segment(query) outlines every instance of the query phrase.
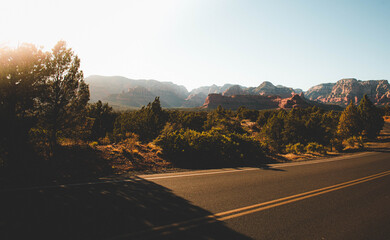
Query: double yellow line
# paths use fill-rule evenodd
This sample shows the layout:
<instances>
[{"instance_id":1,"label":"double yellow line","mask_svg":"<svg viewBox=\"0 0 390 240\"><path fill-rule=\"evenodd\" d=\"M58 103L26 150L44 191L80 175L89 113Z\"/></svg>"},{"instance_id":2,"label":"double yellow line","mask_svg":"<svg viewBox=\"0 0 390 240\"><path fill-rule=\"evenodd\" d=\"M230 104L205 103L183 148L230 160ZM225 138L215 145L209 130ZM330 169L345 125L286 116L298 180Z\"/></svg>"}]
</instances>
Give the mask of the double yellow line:
<instances>
[{"instance_id":1,"label":"double yellow line","mask_svg":"<svg viewBox=\"0 0 390 240\"><path fill-rule=\"evenodd\" d=\"M222 221L245 215L252 213L261 211L282 205L298 201L320 195L330 192L345 188L365 182L369 181L389 175L390 175L390 171L387 171L354 180L322 188L302 193L282 198L274 200L253 205L245 207L223 212L214 215L217 216L218 220Z\"/></svg>"},{"instance_id":2,"label":"double yellow line","mask_svg":"<svg viewBox=\"0 0 390 240\"><path fill-rule=\"evenodd\" d=\"M202 224L210 223L218 221L223 221L242 216L272 208L294 202L309 198L355 185L369 181L389 175L390 175L390 170L365 177L322 188L298 194L265 202L252 205L223 212L189 220L161 226L155 227L145 231L127 235L128 236L137 237L137 236L142 238L141 236L153 234L166 234L177 231L186 230L198 226Z\"/></svg>"}]
</instances>

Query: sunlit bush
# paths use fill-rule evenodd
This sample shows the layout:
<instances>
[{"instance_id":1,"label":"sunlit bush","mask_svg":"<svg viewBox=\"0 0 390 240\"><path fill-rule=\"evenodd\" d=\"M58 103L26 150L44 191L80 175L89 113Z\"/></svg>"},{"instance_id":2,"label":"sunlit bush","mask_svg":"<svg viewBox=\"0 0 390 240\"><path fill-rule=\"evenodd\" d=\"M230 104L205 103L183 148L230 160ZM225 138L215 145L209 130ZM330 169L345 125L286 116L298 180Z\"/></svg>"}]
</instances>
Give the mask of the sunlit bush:
<instances>
[{"instance_id":1,"label":"sunlit bush","mask_svg":"<svg viewBox=\"0 0 390 240\"><path fill-rule=\"evenodd\" d=\"M180 131L166 132L158 137L154 143L163 149L163 153L169 158L179 164L185 165L206 166L216 166L224 163L231 164L239 164L248 161L261 161L263 156L263 152L259 142L252 138L245 135L234 133L227 134L220 131L213 130L200 132L192 130L178 130Z\"/></svg>"},{"instance_id":2,"label":"sunlit bush","mask_svg":"<svg viewBox=\"0 0 390 240\"><path fill-rule=\"evenodd\" d=\"M288 144L286 147L286 152L289 153L300 154L305 152L305 147L304 145L300 143L295 143L297 144Z\"/></svg>"},{"instance_id":3,"label":"sunlit bush","mask_svg":"<svg viewBox=\"0 0 390 240\"><path fill-rule=\"evenodd\" d=\"M356 148L360 149L364 148L364 144L363 137L361 136L354 136L352 137L351 137L345 140L346 145L351 148L355 148L356 146Z\"/></svg>"},{"instance_id":4,"label":"sunlit bush","mask_svg":"<svg viewBox=\"0 0 390 240\"><path fill-rule=\"evenodd\" d=\"M311 142L306 145L305 149L307 153L319 153L323 154L327 152L326 151L323 145L319 144L315 142Z\"/></svg>"}]
</instances>

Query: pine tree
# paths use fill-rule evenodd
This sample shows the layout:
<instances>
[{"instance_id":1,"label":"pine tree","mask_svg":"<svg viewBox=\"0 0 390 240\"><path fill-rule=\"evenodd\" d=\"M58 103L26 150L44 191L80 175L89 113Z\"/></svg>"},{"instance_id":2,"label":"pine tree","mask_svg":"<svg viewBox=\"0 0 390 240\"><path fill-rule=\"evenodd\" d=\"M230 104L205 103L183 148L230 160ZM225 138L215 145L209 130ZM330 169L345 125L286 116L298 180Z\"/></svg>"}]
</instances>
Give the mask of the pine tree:
<instances>
[{"instance_id":1,"label":"pine tree","mask_svg":"<svg viewBox=\"0 0 390 240\"><path fill-rule=\"evenodd\" d=\"M274 114L272 117L268 119L267 124L262 128L261 133L262 136L267 144L274 150L279 151L283 149L284 149L285 143L285 133L284 129L285 127L285 123L284 119L285 119L287 115L286 110L282 109L278 111L278 114Z\"/></svg>"},{"instance_id":2,"label":"pine tree","mask_svg":"<svg viewBox=\"0 0 390 240\"><path fill-rule=\"evenodd\" d=\"M40 93L40 89L47 74L44 63L46 58L46 54L32 44L23 44L15 49L4 48L0 49L0 145L2 146L0 150L0 160L3 151L8 152L10 158L17 159L25 158L21 155L26 152L26 145L28 141L28 132L34 124L35 109L35 102Z\"/></svg>"},{"instance_id":3,"label":"pine tree","mask_svg":"<svg viewBox=\"0 0 390 240\"><path fill-rule=\"evenodd\" d=\"M342 113L339 120L338 129L337 133L342 139L346 139L354 136L358 136L362 134L363 129L362 126L361 118L357 107L351 102L350 103L347 107Z\"/></svg>"},{"instance_id":4,"label":"pine tree","mask_svg":"<svg viewBox=\"0 0 390 240\"><path fill-rule=\"evenodd\" d=\"M98 102L91 104L88 105L87 116L93 120L93 125L92 123L90 138L95 140L106 136L107 132L112 132L113 130L115 119L117 115L113 110L113 108L106 103L104 104L99 100Z\"/></svg>"},{"instance_id":5,"label":"pine tree","mask_svg":"<svg viewBox=\"0 0 390 240\"><path fill-rule=\"evenodd\" d=\"M368 99L367 95L364 95L359 104L358 109L362 122L363 128L363 133L370 139L375 139L383 128L384 122L383 118L380 113L379 109L375 107L373 103Z\"/></svg>"},{"instance_id":6,"label":"pine tree","mask_svg":"<svg viewBox=\"0 0 390 240\"><path fill-rule=\"evenodd\" d=\"M137 111L124 113L117 118L115 122L114 133L116 136L121 135L123 138L128 133L134 133L138 134L141 141L146 142L151 141L159 135L161 131L164 127L168 119L167 113L161 107L159 97L156 97L154 101L143 107Z\"/></svg>"},{"instance_id":7,"label":"pine tree","mask_svg":"<svg viewBox=\"0 0 390 240\"><path fill-rule=\"evenodd\" d=\"M57 138L59 133L69 136L75 133L76 127L81 124L89 97L89 92L88 85L84 82L83 73L80 69L80 60L69 47L69 50L64 41L60 41L55 46L47 59L46 66L50 73L50 77L46 79L44 93L39 102L40 110L40 125L48 131L49 138L49 142L52 152L57 144Z\"/></svg>"}]
</instances>

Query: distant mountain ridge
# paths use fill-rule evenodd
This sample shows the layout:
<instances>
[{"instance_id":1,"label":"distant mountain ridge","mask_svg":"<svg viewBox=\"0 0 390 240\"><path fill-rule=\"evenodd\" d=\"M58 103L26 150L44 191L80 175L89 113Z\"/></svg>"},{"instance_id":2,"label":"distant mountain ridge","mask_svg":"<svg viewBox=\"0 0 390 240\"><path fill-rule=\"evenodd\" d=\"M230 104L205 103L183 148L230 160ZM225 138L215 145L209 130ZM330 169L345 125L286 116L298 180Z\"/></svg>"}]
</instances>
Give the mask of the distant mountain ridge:
<instances>
[{"instance_id":1,"label":"distant mountain ridge","mask_svg":"<svg viewBox=\"0 0 390 240\"><path fill-rule=\"evenodd\" d=\"M85 80L89 85L91 96L91 101L103 100L113 104L117 104L132 107L140 107L145 105L154 100L155 96L159 96L162 106L168 108L174 108L185 107L189 108L205 106L214 106L214 101L220 101L224 98L232 106L245 103L250 107L257 109L263 108L255 104L266 104L264 99L275 98L279 104L266 103L273 107L278 107L282 99L289 99L297 95L308 103L325 107L323 104L335 104L344 106L351 101L358 103L365 93L376 104L386 104L390 103L390 86L387 80L373 80L363 81L352 78L342 79L334 83L326 83L317 85L304 92L300 89L295 89L279 85L275 86L270 82L266 81L255 87L245 87L240 85L226 84L222 86L213 85L209 86L204 86L194 89L190 92L183 86L178 85L171 82L162 82L154 80L136 80L123 77L107 77L94 75L86 78ZM296 96L294 101L301 102ZM294 106L294 104L287 104L286 106ZM263 98L257 96L269 97Z\"/></svg>"},{"instance_id":2,"label":"distant mountain ridge","mask_svg":"<svg viewBox=\"0 0 390 240\"><path fill-rule=\"evenodd\" d=\"M183 103L188 96L188 90L183 86L177 85L171 82L161 82L154 80L135 80L117 76L109 77L93 75L85 78L86 83L89 84L90 92L90 100L93 101L101 100L133 107L139 107L145 105L154 100L155 96L159 96L163 107L181 107Z\"/></svg>"},{"instance_id":3,"label":"distant mountain ridge","mask_svg":"<svg viewBox=\"0 0 390 240\"><path fill-rule=\"evenodd\" d=\"M363 97L366 94L371 101L377 104L385 104L390 103L390 86L387 80L370 80L364 81L353 78L347 78L339 80L335 83L329 83L317 85L309 89L305 94L306 98L315 101L325 103L329 103L343 105L347 105L349 102L358 103Z\"/></svg>"}]
</instances>

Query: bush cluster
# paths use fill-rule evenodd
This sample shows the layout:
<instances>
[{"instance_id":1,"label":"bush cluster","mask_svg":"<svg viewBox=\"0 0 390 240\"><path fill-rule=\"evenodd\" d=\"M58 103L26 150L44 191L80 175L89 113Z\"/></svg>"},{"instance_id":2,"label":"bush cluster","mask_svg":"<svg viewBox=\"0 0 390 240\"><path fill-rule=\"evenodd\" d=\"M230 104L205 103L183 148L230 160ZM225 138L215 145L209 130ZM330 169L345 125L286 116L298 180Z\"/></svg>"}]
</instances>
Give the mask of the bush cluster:
<instances>
[{"instance_id":1,"label":"bush cluster","mask_svg":"<svg viewBox=\"0 0 390 240\"><path fill-rule=\"evenodd\" d=\"M280 152L286 149L286 145L294 145L298 143L305 145L311 142L315 142L325 146L330 145L332 140L337 137L336 132L340 113L331 111L327 112L316 107L312 107L305 109L295 108L289 111L283 109L276 111L266 111L262 114L259 115L258 122L264 123L260 135L262 141L266 142L272 151Z\"/></svg>"},{"instance_id":2,"label":"bush cluster","mask_svg":"<svg viewBox=\"0 0 390 240\"><path fill-rule=\"evenodd\" d=\"M319 153L323 154L326 153L325 147L322 145L315 142L310 142L305 146L304 144L300 143L292 144L288 144L286 147L286 152L289 153L299 154L306 153Z\"/></svg>"},{"instance_id":3,"label":"bush cluster","mask_svg":"<svg viewBox=\"0 0 390 240\"><path fill-rule=\"evenodd\" d=\"M295 144L288 144L286 147L286 152L288 153L301 154L305 152L305 146L301 143L297 143Z\"/></svg>"},{"instance_id":4,"label":"bush cluster","mask_svg":"<svg viewBox=\"0 0 390 240\"><path fill-rule=\"evenodd\" d=\"M305 149L307 153L319 153L323 154L327 152L326 151L323 145L319 144L315 142L311 142L306 145Z\"/></svg>"},{"instance_id":5,"label":"bush cluster","mask_svg":"<svg viewBox=\"0 0 390 240\"><path fill-rule=\"evenodd\" d=\"M163 148L164 154L179 165L185 166L200 167L208 166L209 167L224 164L240 165L245 161L260 161L264 155L259 142L252 138L243 134L231 133L225 133L215 130L204 131L200 132L188 129L186 130L182 130L170 132L162 134L155 140L155 144Z\"/></svg>"}]
</instances>

